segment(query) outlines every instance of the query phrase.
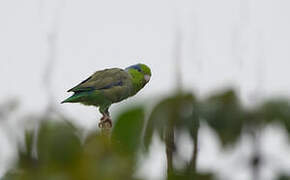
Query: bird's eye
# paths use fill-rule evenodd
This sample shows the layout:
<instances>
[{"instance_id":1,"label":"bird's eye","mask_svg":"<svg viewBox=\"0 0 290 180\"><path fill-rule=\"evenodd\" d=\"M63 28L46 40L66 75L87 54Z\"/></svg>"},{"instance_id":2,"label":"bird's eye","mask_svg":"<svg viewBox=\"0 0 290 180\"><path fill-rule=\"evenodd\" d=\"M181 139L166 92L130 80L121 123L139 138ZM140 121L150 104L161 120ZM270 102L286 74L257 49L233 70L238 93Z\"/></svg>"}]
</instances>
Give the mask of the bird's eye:
<instances>
[{"instance_id":1,"label":"bird's eye","mask_svg":"<svg viewBox=\"0 0 290 180\"><path fill-rule=\"evenodd\" d=\"M142 71L140 68L136 68L137 71L140 72Z\"/></svg>"}]
</instances>

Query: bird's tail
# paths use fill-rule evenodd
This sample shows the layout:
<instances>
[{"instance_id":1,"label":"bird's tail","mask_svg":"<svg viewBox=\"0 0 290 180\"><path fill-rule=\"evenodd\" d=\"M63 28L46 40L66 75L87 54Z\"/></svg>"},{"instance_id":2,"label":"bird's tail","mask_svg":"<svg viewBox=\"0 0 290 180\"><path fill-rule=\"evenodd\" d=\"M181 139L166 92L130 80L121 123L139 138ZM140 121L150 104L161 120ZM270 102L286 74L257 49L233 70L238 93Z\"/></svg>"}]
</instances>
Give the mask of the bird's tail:
<instances>
[{"instance_id":1,"label":"bird's tail","mask_svg":"<svg viewBox=\"0 0 290 180\"><path fill-rule=\"evenodd\" d=\"M81 102L84 97L87 96L87 92L78 92L74 94L68 98L61 102L61 104L66 103L74 103Z\"/></svg>"}]
</instances>

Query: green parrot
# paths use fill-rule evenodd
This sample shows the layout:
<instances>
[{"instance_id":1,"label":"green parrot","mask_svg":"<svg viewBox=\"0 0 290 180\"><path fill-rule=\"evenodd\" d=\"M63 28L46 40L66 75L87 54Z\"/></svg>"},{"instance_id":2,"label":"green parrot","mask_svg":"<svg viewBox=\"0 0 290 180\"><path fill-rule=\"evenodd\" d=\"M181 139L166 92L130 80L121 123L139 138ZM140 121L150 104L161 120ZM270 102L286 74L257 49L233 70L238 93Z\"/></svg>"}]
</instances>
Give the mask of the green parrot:
<instances>
[{"instance_id":1,"label":"green parrot","mask_svg":"<svg viewBox=\"0 0 290 180\"><path fill-rule=\"evenodd\" d=\"M108 122L112 128L112 121L110 117L109 110L110 106L114 103L116 103L135 95L138 92L148 83L151 77L151 70L147 65L143 64L137 64L128 67L124 69L116 68L107 69L98 71L82 82L76 86L66 92L74 92L74 94L60 103L81 103L85 105L90 105L98 107L100 112L103 116L99 125L100 128L103 124Z\"/></svg>"}]
</instances>

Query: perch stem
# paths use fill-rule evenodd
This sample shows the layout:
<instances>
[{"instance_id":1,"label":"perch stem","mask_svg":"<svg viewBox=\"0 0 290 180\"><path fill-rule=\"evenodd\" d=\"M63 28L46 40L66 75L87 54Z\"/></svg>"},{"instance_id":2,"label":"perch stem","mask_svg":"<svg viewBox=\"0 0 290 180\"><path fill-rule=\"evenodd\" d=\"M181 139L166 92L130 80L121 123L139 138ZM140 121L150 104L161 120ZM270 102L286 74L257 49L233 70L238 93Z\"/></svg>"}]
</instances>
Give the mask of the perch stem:
<instances>
[{"instance_id":1,"label":"perch stem","mask_svg":"<svg viewBox=\"0 0 290 180\"><path fill-rule=\"evenodd\" d=\"M104 136L109 138L111 134L111 124L108 122L104 122L101 128L101 134Z\"/></svg>"}]
</instances>

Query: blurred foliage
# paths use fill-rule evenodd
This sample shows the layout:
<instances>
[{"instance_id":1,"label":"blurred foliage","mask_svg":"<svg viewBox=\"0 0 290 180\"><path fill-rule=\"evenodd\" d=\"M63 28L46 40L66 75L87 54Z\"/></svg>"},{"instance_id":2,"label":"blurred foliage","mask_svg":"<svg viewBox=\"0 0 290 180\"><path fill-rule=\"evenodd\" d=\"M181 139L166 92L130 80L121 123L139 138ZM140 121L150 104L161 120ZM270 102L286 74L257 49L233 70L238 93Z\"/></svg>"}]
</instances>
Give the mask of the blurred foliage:
<instances>
[{"instance_id":1,"label":"blurred foliage","mask_svg":"<svg viewBox=\"0 0 290 180\"><path fill-rule=\"evenodd\" d=\"M117 122L116 123L112 133L112 139L118 147L115 149L119 149L124 151L129 154L134 155L137 151L140 146L142 132L144 125L144 112L143 108L137 108L128 111L124 113L119 117Z\"/></svg>"},{"instance_id":2,"label":"blurred foliage","mask_svg":"<svg viewBox=\"0 0 290 180\"><path fill-rule=\"evenodd\" d=\"M166 130L167 132L171 125L178 129L185 130L189 131L191 136L194 137L196 133L199 126L198 116L195 108L196 104L195 97L191 94L180 94L175 96L166 98L159 103L154 107L152 112L149 118L145 133L144 140L145 146L147 150L151 143L154 130L157 132L161 140L166 141Z\"/></svg>"},{"instance_id":3,"label":"blurred foliage","mask_svg":"<svg viewBox=\"0 0 290 180\"><path fill-rule=\"evenodd\" d=\"M290 176L289 176L282 174L276 179L279 180L290 180Z\"/></svg>"},{"instance_id":4,"label":"blurred foliage","mask_svg":"<svg viewBox=\"0 0 290 180\"><path fill-rule=\"evenodd\" d=\"M258 108L257 113L260 117L260 119L264 120L264 123L279 123L283 126L285 127L289 134L290 134L290 101L289 101L285 99L278 98L276 99L272 99L267 101Z\"/></svg>"},{"instance_id":5,"label":"blurred foliage","mask_svg":"<svg viewBox=\"0 0 290 180\"><path fill-rule=\"evenodd\" d=\"M168 179L169 180L212 180L214 178L212 174L208 174L196 173L188 174L184 172L174 172L176 173L169 174Z\"/></svg>"},{"instance_id":6,"label":"blurred foliage","mask_svg":"<svg viewBox=\"0 0 290 180\"><path fill-rule=\"evenodd\" d=\"M90 180L94 179L117 180L127 179L131 180L138 179L134 175L137 165L137 152L140 142L144 119L144 113L142 108L137 108L120 115L114 128L111 141L99 133L91 133L82 143L74 128L67 124L58 121L58 122L52 120L43 122L40 127L37 140L38 158L33 157L32 148L33 137L32 132L27 132L25 137L26 141L26 145L25 149L20 149L19 154L19 158L16 169L11 170L2 180L30 180L34 179L49 180Z\"/></svg>"},{"instance_id":7,"label":"blurred foliage","mask_svg":"<svg viewBox=\"0 0 290 180\"><path fill-rule=\"evenodd\" d=\"M60 116L58 120L48 117L42 118L41 124L37 136L37 157L33 152L33 146L35 139L35 135L33 131L27 130L25 134L25 149L19 146L18 155L18 159L14 168L10 170L2 180L29 180L33 179L50 180L89 180L93 179L108 180L116 180L120 179L137 180L136 174L139 164L140 157L146 157L151 145L154 135L158 136L166 146L166 152L168 170L167 175L167 180L185 180L189 179L194 180L210 180L215 179L214 173L200 173L196 167L196 163L198 154L198 132L201 122L208 125L217 135L223 147L234 147L239 141L242 134L256 132L267 125L274 123L279 123L290 133L290 104L288 100L284 99L271 99L250 108L243 107L236 93L232 90L225 90L227 91L217 93L204 99L198 99L191 93L182 93L173 95L162 100L154 106L146 121L147 116L143 107L135 107L123 112L116 118L110 139L99 132L91 132L88 136L83 139L78 133L78 128L67 122L70 120L64 116ZM189 134L194 147L191 153L191 158L187 161L185 166L181 168L174 167L173 161L177 149L183 147L176 147L176 133L185 132ZM14 102L7 105L0 106L0 116L4 117L16 108L17 103ZM276 178L280 180L289 179L289 177L281 176Z\"/></svg>"},{"instance_id":8,"label":"blurred foliage","mask_svg":"<svg viewBox=\"0 0 290 180\"><path fill-rule=\"evenodd\" d=\"M219 92L201 100L196 98L193 94L189 93L177 94L162 100L154 107L150 116L146 127L144 139L145 149L148 150L152 141L153 134L156 133L159 137L166 145L167 163L169 169L168 174L172 174L167 178L172 179L204 179L213 179L214 177L210 175L202 175L195 178L198 173L196 170L196 165L198 149L198 132L200 121L210 126L213 131L215 131L223 147L234 147L239 141L241 134L250 133L254 143L257 141L257 134L260 129L272 123L278 123L285 127L290 134L289 128L290 120L290 100L274 98L248 108L244 107L234 90L230 89L222 92ZM187 166L183 169L182 173L173 166L172 160L175 155L175 149L176 144L175 133L181 130L182 132L187 131L191 136L191 140L194 145L192 156ZM256 150L257 148L253 146L255 156L262 156ZM249 162L251 162L252 158L249 158Z\"/></svg>"},{"instance_id":9,"label":"blurred foliage","mask_svg":"<svg viewBox=\"0 0 290 180\"><path fill-rule=\"evenodd\" d=\"M157 132L160 138L166 145L167 167L168 174L174 174L173 157L176 151L175 134L176 130L189 132L189 133L194 144L198 143L197 142L197 134L199 126L199 117L197 113L197 105L196 98L192 94L188 93L178 94L174 96L166 98L159 103L154 107L152 112L149 118L145 132L144 139L145 148L148 152L149 147L151 143L154 132ZM198 149L194 148L190 162L187 168L188 173L192 171L195 173L197 150ZM171 179L176 176L169 177Z\"/></svg>"},{"instance_id":10,"label":"blurred foliage","mask_svg":"<svg viewBox=\"0 0 290 180\"><path fill-rule=\"evenodd\" d=\"M242 108L238 98L233 90L229 90L212 96L208 98L200 104L198 111L202 119L206 120L210 127L215 130L219 137L223 145L231 144L236 142L241 133L244 121L247 113Z\"/></svg>"}]
</instances>

